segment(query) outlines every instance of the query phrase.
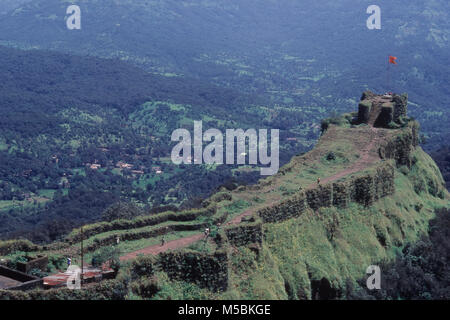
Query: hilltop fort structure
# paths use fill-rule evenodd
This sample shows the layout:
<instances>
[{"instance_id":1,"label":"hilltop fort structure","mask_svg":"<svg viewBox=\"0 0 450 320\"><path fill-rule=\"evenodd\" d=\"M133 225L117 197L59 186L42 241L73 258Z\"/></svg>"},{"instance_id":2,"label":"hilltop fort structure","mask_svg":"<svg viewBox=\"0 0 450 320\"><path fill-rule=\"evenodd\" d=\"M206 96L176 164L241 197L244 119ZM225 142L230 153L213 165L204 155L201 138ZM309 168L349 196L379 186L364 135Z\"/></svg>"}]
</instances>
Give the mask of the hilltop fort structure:
<instances>
[{"instance_id":1,"label":"hilltop fort structure","mask_svg":"<svg viewBox=\"0 0 450 320\"><path fill-rule=\"evenodd\" d=\"M391 93L387 93L383 95L379 95L375 94L370 91L365 91L362 96L358 108L358 123L365 123L375 127L390 128L403 124L403 121L406 116L407 110L407 104L408 98L407 94L398 95Z\"/></svg>"},{"instance_id":2,"label":"hilltop fort structure","mask_svg":"<svg viewBox=\"0 0 450 320\"><path fill-rule=\"evenodd\" d=\"M262 180L254 185L241 186L233 190L222 189L202 203L202 208L176 212L168 211L127 220L123 219L101 222L83 227L83 234L76 229L62 242L51 244L51 249L22 240L0 242L0 256L10 260L16 251L36 252L43 256L57 250L63 253L69 249L77 250L82 239L89 239L89 244L81 249L86 253L117 245L117 235L130 246L137 240L153 239L148 247L129 252L120 257L120 261L132 261L117 278L95 283L97 273L92 274L93 282L79 290L64 288L68 277L62 273L40 279L39 286L55 290L25 290L35 279L13 277L9 270L0 273L0 286L7 290L0 290L0 299L124 299L131 290L137 295L154 296L161 288L158 282L168 285L162 274L172 281L184 281L208 290L221 297L246 297L250 289L257 298L334 299L344 296L348 280L355 281L366 275L367 266L380 261L395 259L394 249L416 240L427 231L436 206L448 206L449 196L438 168L419 146L419 124L406 116L408 95L385 94L380 96L368 91L363 93L358 111L326 120L320 140L310 152L293 157L277 174ZM180 237L159 245L155 240L169 234ZM200 231L211 228L212 232L207 238ZM128 288L128 271L132 280ZM195 232L190 236L179 232Z\"/></svg>"}]
</instances>

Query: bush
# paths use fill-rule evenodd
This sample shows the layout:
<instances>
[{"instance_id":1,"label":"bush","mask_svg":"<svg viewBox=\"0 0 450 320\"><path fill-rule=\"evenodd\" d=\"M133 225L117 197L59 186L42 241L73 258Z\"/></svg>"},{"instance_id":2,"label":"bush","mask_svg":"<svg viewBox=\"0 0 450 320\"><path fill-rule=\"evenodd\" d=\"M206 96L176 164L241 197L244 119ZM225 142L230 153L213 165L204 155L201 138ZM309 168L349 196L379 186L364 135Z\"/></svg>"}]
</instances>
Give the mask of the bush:
<instances>
[{"instance_id":1,"label":"bush","mask_svg":"<svg viewBox=\"0 0 450 320\"><path fill-rule=\"evenodd\" d=\"M136 259L133 262L131 266L131 275L132 279L136 279L143 276L148 277L153 276L157 268L157 260L155 256L151 255L146 255L148 256L140 256Z\"/></svg>"},{"instance_id":2,"label":"bush","mask_svg":"<svg viewBox=\"0 0 450 320\"><path fill-rule=\"evenodd\" d=\"M121 219L127 219L129 220L144 214L144 212L142 209L131 203L119 202L112 205L105 210L102 214L102 219L110 222L114 220Z\"/></svg>"},{"instance_id":3,"label":"bush","mask_svg":"<svg viewBox=\"0 0 450 320\"><path fill-rule=\"evenodd\" d=\"M131 288L132 292L139 296L143 298L152 298L160 289L158 282L154 277L150 277L152 278L142 278L137 281L136 281L131 284Z\"/></svg>"},{"instance_id":4,"label":"bush","mask_svg":"<svg viewBox=\"0 0 450 320\"><path fill-rule=\"evenodd\" d=\"M335 160L336 158L336 154L335 156L334 152L329 152L326 157L327 160L330 161Z\"/></svg>"},{"instance_id":5,"label":"bush","mask_svg":"<svg viewBox=\"0 0 450 320\"><path fill-rule=\"evenodd\" d=\"M12 253L18 251L23 251L27 252L36 251L40 248L28 240L10 240L8 241L0 241L0 256L4 256Z\"/></svg>"},{"instance_id":6,"label":"bush","mask_svg":"<svg viewBox=\"0 0 450 320\"><path fill-rule=\"evenodd\" d=\"M94 267L100 267L104 264L108 262L110 267L116 271L120 268L120 262L119 255L120 257L120 252L117 247L110 246L106 246L108 247L103 247L98 250L93 254L92 258L92 262L91 262Z\"/></svg>"}]
</instances>

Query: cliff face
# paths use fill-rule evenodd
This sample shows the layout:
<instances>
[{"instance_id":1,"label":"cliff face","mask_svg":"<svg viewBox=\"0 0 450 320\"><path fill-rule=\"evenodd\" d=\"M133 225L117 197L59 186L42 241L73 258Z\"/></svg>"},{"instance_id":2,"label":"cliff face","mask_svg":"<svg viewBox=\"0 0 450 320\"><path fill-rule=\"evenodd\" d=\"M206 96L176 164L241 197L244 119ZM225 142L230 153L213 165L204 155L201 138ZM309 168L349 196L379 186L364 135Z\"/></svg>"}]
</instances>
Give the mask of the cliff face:
<instances>
[{"instance_id":1,"label":"cliff face","mask_svg":"<svg viewBox=\"0 0 450 320\"><path fill-rule=\"evenodd\" d=\"M235 225L230 219L215 239L217 248L209 252L194 253L189 251L160 255L158 263L174 284L165 284L173 289L180 288L179 280L192 283L210 298L249 299L324 299L345 298L346 286L364 277L367 266L395 258L395 249L414 241L427 232L428 222L434 215L434 209L441 207L450 207L449 197L438 169L431 159L418 145L418 123L410 121L401 128L394 129L347 125L339 126L330 124L315 148L307 154L296 157L275 176L266 179L254 186L242 187L232 192L217 203L218 212L227 211L231 215L249 216ZM240 211L233 209L243 202L249 204Z\"/></svg>"}]
</instances>

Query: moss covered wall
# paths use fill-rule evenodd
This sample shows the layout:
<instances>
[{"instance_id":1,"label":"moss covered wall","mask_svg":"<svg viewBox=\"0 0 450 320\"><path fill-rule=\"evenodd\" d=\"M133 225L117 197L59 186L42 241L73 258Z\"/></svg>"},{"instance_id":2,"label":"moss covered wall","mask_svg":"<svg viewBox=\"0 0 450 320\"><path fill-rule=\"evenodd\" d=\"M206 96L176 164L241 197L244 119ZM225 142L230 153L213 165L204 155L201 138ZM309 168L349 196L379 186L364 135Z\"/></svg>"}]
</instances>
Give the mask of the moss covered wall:
<instances>
[{"instance_id":1,"label":"moss covered wall","mask_svg":"<svg viewBox=\"0 0 450 320\"><path fill-rule=\"evenodd\" d=\"M208 254L191 251L186 251L164 252L159 255L159 263L161 266L162 270L166 272L170 279L175 280L181 280L195 283L202 288L207 288L213 291L226 291L228 287L229 272L228 259L228 253L224 250L222 251L218 251L213 254Z\"/></svg>"},{"instance_id":2,"label":"moss covered wall","mask_svg":"<svg viewBox=\"0 0 450 320\"><path fill-rule=\"evenodd\" d=\"M419 127L418 123L414 121L410 121L405 129L404 127L401 132L393 137L385 143L379 148L379 154L382 159L394 159L398 167L399 166L405 165L410 168L412 164L412 159L411 154L419 143L419 136L418 138Z\"/></svg>"},{"instance_id":3,"label":"moss covered wall","mask_svg":"<svg viewBox=\"0 0 450 320\"><path fill-rule=\"evenodd\" d=\"M308 208L315 211L321 208L335 206L340 208L344 208L348 206L349 202L355 202L366 206L370 206L377 200L386 196L391 195L395 192L394 181L394 168L390 162L385 161L372 168L362 172L358 175L342 179L333 183L318 186L300 193L274 206L265 208L258 211L258 213L265 223L274 222L280 222L292 218L300 216Z\"/></svg>"},{"instance_id":4,"label":"moss covered wall","mask_svg":"<svg viewBox=\"0 0 450 320\"><path fill-rule=\"evenodd\" d=\"M225 233L228 241L231 245L236 246L245 246L252 243L261 245L263 240L262 220L253 222L241 224L225 228Z\"/></svg>"}]
</instances>

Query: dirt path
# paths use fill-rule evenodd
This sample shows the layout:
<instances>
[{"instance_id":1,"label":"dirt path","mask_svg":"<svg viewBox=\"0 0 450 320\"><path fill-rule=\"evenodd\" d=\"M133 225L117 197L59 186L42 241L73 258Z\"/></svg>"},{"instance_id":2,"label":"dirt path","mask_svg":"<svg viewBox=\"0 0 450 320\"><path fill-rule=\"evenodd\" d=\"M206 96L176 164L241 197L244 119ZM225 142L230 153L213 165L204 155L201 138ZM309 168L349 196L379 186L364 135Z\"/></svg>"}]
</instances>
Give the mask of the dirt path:
<instances>
[{"instance_id":1,"label":"dirt path","mask_svg":"<svg viewBox=\"0 0 450 320\"><path fill-rule=\"evenodd\" d=\"M372 138L370 142L360 153L360 159L351 166L331 176L321 179L321 184L325 184L329 182L335 181L343 177L362 170L368 166L376 162L379 158L370 154L373 149L374 145L379 142L380 138L378 134L378 129L373 127L369 127L372 133ZM311 183L307 188L307 189L315 187L317 183Z\"/></svg>"},{"instance_id":2,"label":"dirt path","mask_svg":"<svg viewBox=\"0 0 450 320\"><path fill-rule=\"evenodd\" d=\"M167 250L180 248L188 246L191 244L200 240L203 238L203 234L199 233L194 235L167 242L163 246L159 245L155 245L147 247L146 248L129 253L119 258L122 261L124 261L136 258L139 254L148 255L156 255Z\"/></svg>"},{"instance_id":3,"label":"dirt path","mask_svg":"<svg viewBox=\"0 0 450 320\"><path fill-rule=\"evenodd\" d=\"M147 247L143 249L132 252L120 257L120 261L125 261L130 260L136 258L139 254L148 255L156 255L160 253L168 250L187 247L193 243L201 240L205 237L203 233L199 233L191 236L178 239L167 242L164 246L159 245L155 245ZM225 226L239 224L242 220L245 217L253 214L256 208L252 208L235 217L231 220L225 224ZM269 204L269 206L274 204L278 201L274 201Z\"/></svg>"},{"instance_id":4,"label":"dirt path","mask_svg":"<svg viewBox=\"0 0 450 320\"><path fill-rule=\"evenodd\" d=\"M321 182L323 184L334 181L353 173L360 171L380 159L375 155L371 155L371 151L373 151L374 145L379 142L380 138L378 129L371 126L370 128L371 132L371 139L369 143L360 153L360 159L353 164L352 166L333 175L322 179ZM120 257L120 261L124 261L136 258L139 254L148 255L155 255L168 250L187 247L191 244L200 240L204 237L203 233L199 233L191 236L167 242L165 245L155 245L147 247L143 249L132 252ZM240 223L244 217L252 215L258 208L253 207L240 214L225 224L225 226L230 225L235 225ZM277 199L267 203L263 203L264 207L276 204L281 199ZM317 184L313 183L306 188L312 188Z\"/></svg>"}]
</instances>

